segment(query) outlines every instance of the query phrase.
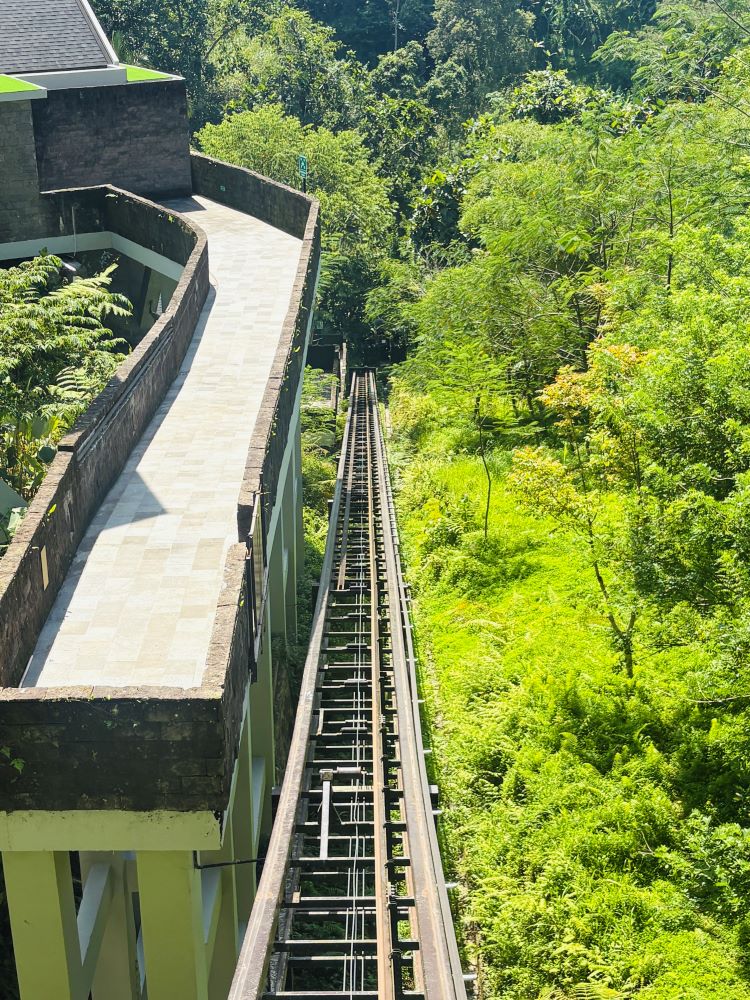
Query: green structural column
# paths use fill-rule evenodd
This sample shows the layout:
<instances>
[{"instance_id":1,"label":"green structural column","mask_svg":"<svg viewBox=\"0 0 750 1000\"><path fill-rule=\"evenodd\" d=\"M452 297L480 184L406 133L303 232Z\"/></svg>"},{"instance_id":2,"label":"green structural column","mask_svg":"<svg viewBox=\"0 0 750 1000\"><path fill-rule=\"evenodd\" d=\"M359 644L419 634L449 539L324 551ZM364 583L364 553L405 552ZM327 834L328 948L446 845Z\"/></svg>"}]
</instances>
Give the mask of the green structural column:
<instances>
[{"instance_id":1,"label":"green structural column","mask_svg":"<svg viewBox=\"0 0 750 1000\"><path fill-rule=\"evenodd\" d=\"M222 868L204 869L203 876L218 880L215 906L209 924L209 1000L226 1000L236 965L238 955L237 866L228 865ZM235 799L227 815L222 849L211 852L201 852L200 859L201 865L213 862L232 862L238 858L234 841L233 821L236 805L236 788Z\"/></svg>"},{"instance_id":2,"label":"green structural column","mask_svg":"<svg viewBox=\"0 0 750 1000\"><path fill-rule=\"evenodd\" d=\"M94 865L105 863L111 865L113 882L112 900L102 940L92 984L92 1000L130 1000L140 995L137 970L135 921L132 894L128 885L126 856L121 852L81 852L80 857L82 877L85 883L89 872Z\"/></svg>"},{"instance_id":3,"label":"green structural column","mask_svg":"<svg viewBox=\"0 0 750 1000\"><path fill-rule=\"evenodd\" d=\"M261 813L260 828L264 833L270 831L271 817L271 790L275 781L275 748L273 675L272 668L270 611L267 601L263 629L263 641L257 669L257 682L250 688L250 729L252 757L262 759L265 763L265 788ZM258 830L253 828L253 837L257 840Z\"/></svg>"},{"instance_id":4,"label":"green structural column","mask_svg":"<svg viewBox=\"0 0 750 1000\"><path fill-rule=\"evenodd\" d=\"M283 490L282 511L284 558L284 567L285 571L284 586L285 614L288 642L296 642L297 636L297 552L296 495L295 442L293 437Z\"/></svg>"},{"instance_id":5,"label":"green structural column","mask_svg":"<svg viewBox=\"0 0 750 1000\"><path fill-rule=\"evenodd\" d=\"M3 866L10 915L15 958L22 1000L84 1000L81 961L69 856L66 852L14 852L3 852Z\"/></svg>"},{"instance_id":6,"label":"green structural column","mask_svg":"<svg viewBox=\"0 0 750 1000\"><path fill-rule=\"evenodd\" d=\"M298 412L295 421L293 453L294 465L295 505L296 549L297 576L300 580L304 574L305 560L305 537L303 517L303 501L301 443L301 424Z\"/></svg>"},{"instance_id":7,"label":"green structural column","mask_svg":"<svg viewBox=\"0 0 750 1000\"><path fill-rule=\"evenodd\" d=\"M286 614L285 569L284 564L285 560L283 530L283 507L281 514L276 523L268 558L268 602L270 606L270 615L271 635L288 639ZM281 489L278 497L284 496Z\"/></svg>"},{"instance_id":8,"label":"green structural column","mask_svg":"<svg viewBox=\"0 0 750 1000\"><path fill-rule=\"evenodd\" d=\"M253 824L252 777L252 747L250 719L250 709L248 705L240 742L237 769L237 781L233 805L233 827L235 855L240 859L249 859L257 856ZM243 864L236 867L236 881L238 920L241 925L247 924L256 889L256 864ZM251 701L257 688L253 687L248 692Z\"/></svg>"},{"instance_id":9,"label":"green structural column","mask_svg":"<svg viewBox=\"0 0 750 1000\"><path fill-rule=\"evenodd\" d=\"M208 975L202 906L201 873L195 868L193 852L187 851L162 852L143 851L137 854L138 883L148 1000L208 1000Z\"/></svg>"}]
</instances>

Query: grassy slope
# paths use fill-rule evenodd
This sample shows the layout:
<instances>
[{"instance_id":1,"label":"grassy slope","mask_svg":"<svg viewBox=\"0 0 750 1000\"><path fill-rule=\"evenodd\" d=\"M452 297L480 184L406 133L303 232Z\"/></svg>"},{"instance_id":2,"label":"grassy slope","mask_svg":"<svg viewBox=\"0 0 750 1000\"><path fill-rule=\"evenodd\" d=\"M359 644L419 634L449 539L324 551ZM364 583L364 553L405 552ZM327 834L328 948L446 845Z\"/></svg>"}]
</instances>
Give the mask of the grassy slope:
<instances>
[{"instance_id":1,"label":"grassy slope","mask_svg":"<svg viewBox=\"0 0 750 1000\"><path fill-rule=\"evenodd\" d=\"M743 889L747 888L747 839L737 826L709 822L710 805L696 810L707 778L689 765L704 757L712 725L686 706L683 689L700 662L700 652L642 650L634 685L618 671L588 566L572 542L520 511L502 481L504 461L500 460L488 542L475 527L483 489L480 466L473 458L436 459L425 445L404 466L397 500L409 575L416 595L415 620L431 722L435 764L447 810L446 834L452 860L467 890L463 910L466 933L482 971L483 998L642 997L649 1000L739 1000L750 996L742 949L745 939Z\"/></svg>"}]
</instances>

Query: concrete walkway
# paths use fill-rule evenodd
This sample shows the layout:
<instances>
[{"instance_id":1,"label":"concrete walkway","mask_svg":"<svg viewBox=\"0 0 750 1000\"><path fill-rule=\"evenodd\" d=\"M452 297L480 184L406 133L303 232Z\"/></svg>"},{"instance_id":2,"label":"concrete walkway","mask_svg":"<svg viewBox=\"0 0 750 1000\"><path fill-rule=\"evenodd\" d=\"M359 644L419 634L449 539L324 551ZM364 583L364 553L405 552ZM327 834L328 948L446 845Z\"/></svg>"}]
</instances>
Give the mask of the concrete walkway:
<instances>
[{"instance_id":1,"label":"concrete walkway","mask_svg":"<svg viewBox=\"0 0 750 1000\"><path fill-rule=\"evenodd\" d=\"M56 687L71 685L139 686L144 685L192 687L201 683L228 546L237 541L236 506L250 439L277 346L299 260L302 242L257 220L200 197L168 203L192 219L207 233L212 290L180 373L87 532L39 640L22 686Z\"/></svg>"}]
</instances>

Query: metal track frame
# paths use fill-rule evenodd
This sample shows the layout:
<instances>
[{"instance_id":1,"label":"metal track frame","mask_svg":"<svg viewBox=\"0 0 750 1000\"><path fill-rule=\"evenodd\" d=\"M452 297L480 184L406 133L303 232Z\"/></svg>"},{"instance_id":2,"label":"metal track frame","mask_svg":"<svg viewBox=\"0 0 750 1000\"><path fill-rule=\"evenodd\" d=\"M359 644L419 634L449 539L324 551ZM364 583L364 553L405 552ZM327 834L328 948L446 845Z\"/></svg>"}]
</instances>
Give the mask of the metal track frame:
<instances>
[{"instance_id":1,"label":"metal track frame","mask_svg":"<svg viewBox=\"0 0 750 1000\"><path fill-rule=\"evenodd\" d=\"M401 572L395 516L372 370L354 373L322 575L292 744L271 840L229 1000L310 1000L334 996L367 1000L465 1000L466 992L441 863L421 733L416 672L406 589Z\"/></svg>"}]
</instances>

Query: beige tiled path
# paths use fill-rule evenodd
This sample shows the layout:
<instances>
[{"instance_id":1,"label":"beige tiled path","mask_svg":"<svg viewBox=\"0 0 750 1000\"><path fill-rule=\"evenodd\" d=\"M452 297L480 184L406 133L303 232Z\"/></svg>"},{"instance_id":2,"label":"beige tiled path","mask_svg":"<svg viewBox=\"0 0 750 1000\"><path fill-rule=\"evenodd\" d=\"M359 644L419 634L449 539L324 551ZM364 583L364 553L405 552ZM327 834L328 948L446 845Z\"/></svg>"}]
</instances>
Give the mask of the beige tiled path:
<instances>
[{"instance_id":1,"label":"beige tiled path","mask_svg":"<svg viewBox=\"0 0 750 1000\"><path fill-rule=\"evenodd\" d=\"M236 506L250 438L282 328L299 259L302 242L256 220L200 197L169 204L193 219L207 233L212 290L179 375L88 530L43 631L23 682L24 686L107 685L162 685L188 687L201 683L227 548L237 540Z\"/></svg>"}]
</instances>

